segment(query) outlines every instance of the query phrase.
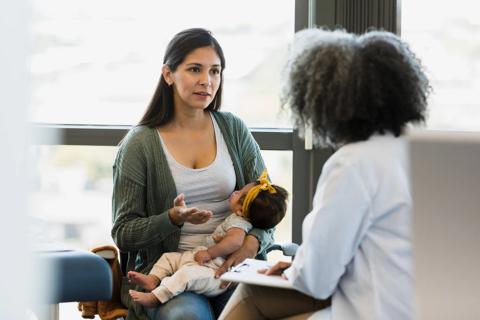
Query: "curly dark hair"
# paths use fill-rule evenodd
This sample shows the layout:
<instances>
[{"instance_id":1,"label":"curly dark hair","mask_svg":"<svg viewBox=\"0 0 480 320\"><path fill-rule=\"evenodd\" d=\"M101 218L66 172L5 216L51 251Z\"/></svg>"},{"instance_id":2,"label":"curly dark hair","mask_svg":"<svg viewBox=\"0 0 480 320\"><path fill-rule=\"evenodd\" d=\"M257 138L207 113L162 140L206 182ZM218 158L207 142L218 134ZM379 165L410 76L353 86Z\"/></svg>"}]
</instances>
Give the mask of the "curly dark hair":
<instances>
[{"instance_id":1,"label":"curly dark hair","mask_svg":"<svg viewBox=\"0 0 480 320\"><path fill-rule=\"evenodd\" d=\"M286 66L281 100L283 106L289 105L292 111L295 126L299 128L301 135L306 125L312 127L317 143L340 145L346 143L367 140L371 135L389 133L398 136L402 134L407 123L421 123L425 121L427 99L431 89L422 65L405 42L390 32L372 30L360 36L348 33L343 30L307 29L297 33Z\"/></svg>"},{"instance_id":2,"label":"curly dark hair","mask_svg":"<svg viewBox=\"0 0 480 320\"><path fill-rule=\"evenodd\" d=\"M275 193L271 193L267 191L261 191L254 200L250 203L248 219L254 228L267 229L273 228L275 226L282 220L286 213L287 208L288 192L282 187L272 184L277 192ZM245 195L239 200L242 204L246 195Z\"/></svg>"}]
</instances>

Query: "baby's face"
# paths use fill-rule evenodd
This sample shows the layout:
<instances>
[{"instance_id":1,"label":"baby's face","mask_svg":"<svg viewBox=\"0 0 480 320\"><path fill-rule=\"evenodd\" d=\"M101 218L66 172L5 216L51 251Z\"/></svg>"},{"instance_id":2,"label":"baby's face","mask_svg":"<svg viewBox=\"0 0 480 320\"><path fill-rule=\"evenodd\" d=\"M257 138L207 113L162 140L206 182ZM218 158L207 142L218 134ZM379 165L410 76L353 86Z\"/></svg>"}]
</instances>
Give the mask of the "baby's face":
<instances>
[{"instance_id":1,"label":"baby's face","mask_svg":"<svg viewBox=\"0 0 480 320\"><path fill-rule=\"evenodd\" d=\"M246 195L246 194L257 184L252 182L246 185L241 189L232 193L229 199L230 207L231 211L237 213L241 212L242 205L239 200L242 196Z\"/></svg>"}]
</instances>

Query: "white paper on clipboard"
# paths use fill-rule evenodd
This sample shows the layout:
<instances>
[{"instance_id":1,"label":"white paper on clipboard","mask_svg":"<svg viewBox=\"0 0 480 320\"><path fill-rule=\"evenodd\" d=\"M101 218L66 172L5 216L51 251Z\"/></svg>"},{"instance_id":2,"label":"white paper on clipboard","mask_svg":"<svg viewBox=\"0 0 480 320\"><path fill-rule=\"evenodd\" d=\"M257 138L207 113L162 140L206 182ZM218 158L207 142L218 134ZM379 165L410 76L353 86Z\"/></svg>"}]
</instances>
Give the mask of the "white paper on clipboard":
<instances>
[{"instance_id":1,"label":"white paper on clipboard","mask_svg":"<svg viewBox=\"0 0 480 320\"><path fill-rule=\"evenodd\" d=\"M266 261L262 260L250 259L246 259L245 261L239 264L227 272L223 274L220 278L222 281L226 281L250 284L264 286L275 287L289 289L293 289L293 288L290 282L280 276L269 276L262 274L258 273L258 269L265 269L273 266Z\"/></svg>"}]
</instances>

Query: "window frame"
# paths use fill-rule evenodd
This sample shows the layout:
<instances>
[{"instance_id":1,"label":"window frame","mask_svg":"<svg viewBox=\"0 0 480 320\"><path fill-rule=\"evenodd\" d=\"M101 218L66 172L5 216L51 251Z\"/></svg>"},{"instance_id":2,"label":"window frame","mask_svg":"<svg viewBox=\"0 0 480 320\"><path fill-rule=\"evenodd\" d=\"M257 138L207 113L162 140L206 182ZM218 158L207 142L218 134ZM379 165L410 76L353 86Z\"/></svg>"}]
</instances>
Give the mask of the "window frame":
<instances>
[{"instance_id":1,"label":"window frame","mask_svg":"<svg viewBox=\"0 0 480 320\"><path fill-rule=\"evenodd\" d=\"M310 168L312 167L310 163L314 150L305 150L303 141L298 137L297 130L292 129L268 128L249 128L254 138L259 145L261 150L276 151L292 151L293 157L292 162L293 170L292 192L295 196L291 195L292 207L292 242L301 243L301 224L305 215L309 210L308 202L310 204L312 196L308 186L313 187L313 185L303 183L306 181L317 181L311 177ZM132 126L104 125L48 124L34 124L34 130L40 134L33 135L38 138L33 144L44 145L89 146L117 146ZM48 137L55 137L55 139L48 139Z\"/></svg>"},{"instance_id":2,"label":"window frame","mask_svg":"<svg viewBox=\"0 0 480 320\"><path fill-rule=\"evenodd\" d=\"M310 210L316 185L322 169L323 165L333 152L331 148L310 148L298 137L297 130L293 129L267 128L250 128L253 136L262 150L292 151L293 155L292 164L292 194L290 198L292 205L292 241L299 244L302 240L302 226L303 220ZM368 0L365 6L355 5L355 0L295 0L295 32L310 26L319 25L332 27L341 26L351 32L357 32L368 24L398 33L400 29L400 0ZM40 132L34 137L59 137L53 141L45 138L34 141L34 144L54 145L116 146L132 126L106 125L47 124L33 123L34 130Z\"/></svg>"}]
</instances>

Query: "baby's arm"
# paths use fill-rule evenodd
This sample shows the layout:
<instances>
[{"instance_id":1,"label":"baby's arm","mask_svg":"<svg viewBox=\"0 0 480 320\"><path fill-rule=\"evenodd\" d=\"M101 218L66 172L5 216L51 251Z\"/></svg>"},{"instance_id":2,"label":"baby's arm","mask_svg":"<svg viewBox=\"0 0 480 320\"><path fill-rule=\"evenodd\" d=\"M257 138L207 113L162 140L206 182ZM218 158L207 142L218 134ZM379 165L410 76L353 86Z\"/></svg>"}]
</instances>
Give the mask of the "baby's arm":
<instances>
[{"instance_id":1,"label":"baby's arm","mask_svg":"<svg viewBox=\"0 0 480 320\"><path fill-rule=\"evenodd\" d=\"M242 246L246 233L242 228L233 227L227 230L226 234L221 241L212 246L205 250L198 251L195 255L195 259L197 263L202 264L221 256L226 256L238 250Z\"/></svg>"}]
</instances>

